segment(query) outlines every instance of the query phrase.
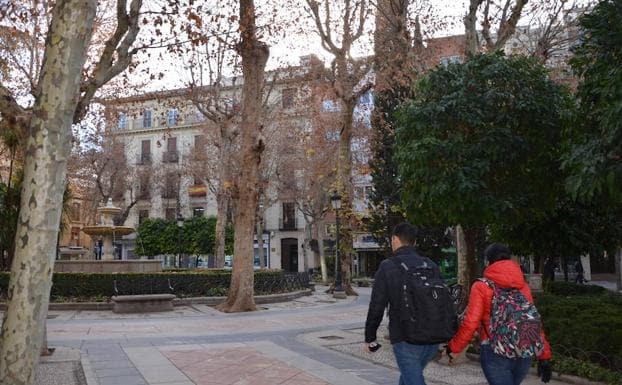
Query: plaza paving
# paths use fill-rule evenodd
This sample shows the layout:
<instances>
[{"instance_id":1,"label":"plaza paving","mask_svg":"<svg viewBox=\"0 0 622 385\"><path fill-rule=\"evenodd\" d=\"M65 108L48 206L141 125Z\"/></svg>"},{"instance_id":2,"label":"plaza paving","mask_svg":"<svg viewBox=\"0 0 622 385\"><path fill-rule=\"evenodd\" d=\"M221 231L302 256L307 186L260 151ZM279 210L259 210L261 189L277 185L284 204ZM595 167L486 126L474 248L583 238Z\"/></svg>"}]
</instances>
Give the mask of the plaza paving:
<instances>
[{"instance_id":1,"label":"plaza paving","mask_svg":"<svg viewBox=\"0 0 622 385\"><path fill-rule=\"evenodd\" d=\"M387 340L377 353L369 354L362 352L363 329L370 293L370 288L359 288L360 296L338 301L323 293L321 286L314 295L285 303L262 305L261 310L253 313L224 314L204 305L176 307L174 312L128 315L120 315L105 311L50 311L48 323L49 345L59 348L55 356L80 354L86 381L77 376L72 380L56 382L48 376L39 376L39 385L62 383L66 385L86 383L90 385L274 385L278 384L291 385L397 385L399 376ZM449 366L442 363L432 362L425 371L428 385L473 385L486 384L478 364L468 361L461 364ZM556 379L549 384L554 385L578 382L566 377ZM534 376L530 376L523 384L533 385L542 383ZM67 373L68 361L62 371Z\"/></svg>"}]
</instances>

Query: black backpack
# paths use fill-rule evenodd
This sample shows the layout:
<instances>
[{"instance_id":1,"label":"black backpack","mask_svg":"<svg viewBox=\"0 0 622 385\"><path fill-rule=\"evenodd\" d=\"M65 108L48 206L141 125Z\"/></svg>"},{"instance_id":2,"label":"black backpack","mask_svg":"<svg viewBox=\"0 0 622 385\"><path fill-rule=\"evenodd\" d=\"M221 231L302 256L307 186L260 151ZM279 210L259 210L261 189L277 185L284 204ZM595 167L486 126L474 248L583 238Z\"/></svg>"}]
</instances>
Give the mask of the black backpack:
<instances>
[{"instance_id":1,"label":"black backpack","mask_svg":"<svg viewBox=\"0 0 622 385\"><path fill-rule=\"evenodd\" d=\"M454 335L458 326L457 316L453 298L449 288L435 271L431 263L425 262L415 267L409 267L397 257L392 257L391 261L396 264L402 272L402 278L399 308L401 330L405 341L412 344L434 344L449 341Z\"/></svg>"}]
</instances>

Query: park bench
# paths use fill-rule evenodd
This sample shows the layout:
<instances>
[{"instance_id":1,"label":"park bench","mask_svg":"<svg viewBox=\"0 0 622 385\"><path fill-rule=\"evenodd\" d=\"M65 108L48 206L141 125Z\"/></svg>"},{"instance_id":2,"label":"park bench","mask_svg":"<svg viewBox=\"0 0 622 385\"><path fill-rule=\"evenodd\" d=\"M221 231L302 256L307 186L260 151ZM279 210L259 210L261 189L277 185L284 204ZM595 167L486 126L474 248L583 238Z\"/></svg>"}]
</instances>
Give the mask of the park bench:
<instances>
[{"instance_id":1,"label":"park bench","mask_svg":"<svg viewBox=\"0 0 622 385\"><path fill-rule=\"evenodd\" d=\"M121 294L132 291L125 289L128 286L126 282L114 280L114 289L115 295L111 297L113 304L113 313L137 313L154 312L173 311L173 305L172 301L176 296L172 294L173 288L168 278L166 287L155 288L151 286L148 294Z\"/></svg>"}]
</instances>

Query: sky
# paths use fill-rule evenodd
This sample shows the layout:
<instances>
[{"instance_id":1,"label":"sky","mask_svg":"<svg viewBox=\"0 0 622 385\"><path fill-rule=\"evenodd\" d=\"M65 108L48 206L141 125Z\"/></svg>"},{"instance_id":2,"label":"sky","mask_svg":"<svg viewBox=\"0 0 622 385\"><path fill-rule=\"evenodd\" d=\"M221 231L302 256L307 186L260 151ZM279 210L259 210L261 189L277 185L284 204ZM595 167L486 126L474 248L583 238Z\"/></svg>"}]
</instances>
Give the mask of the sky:
<instances>
[{"instance_id":1,"label":"sky","mask_svg":"<svg viewBox=\"0 0 622 385\"><path fill-rule=\"evenodd\" d=\"M298 65L302 56L312 54L316 55L328 65L332 56L322 48L319 37L315 31L315 27L309 15L304 11L303 7L293 7L291 2L289 6L278 7L279 2L286 4L286 0L264 0L257 2L260 12L265 12L265 8L261 8L262 4L271 2L277 5L277 13L266 12L270 15L270 20L262 19L258 20L258 24L263 27L270 26L272 31L264 37L270 47L270 58L266 68L269 70L290 65ZM162 49L153 49L140 53L137 57L141 64L132 76L138 89L125 88L125 92L134 93L185 87L189 80L189 72L187 68L188 59L183 59ZM459 34L463 33L464 28L461 21L466 8L466 2L461 0L453 1L431 0L423 0L432 7L438 18L447 21L441 30L437 26L432 36ZM372 16L366 24L366 32L360 43L356 45L352 52L354 56L365 56L372 53L372 36L374 25ZM298 22L283 29L272 27L280 21L297 19ZM162 79L148 80L148 75L141 74L145 69L151 73L163 73ZM152 32L144 28L142 36L149 36ZM305 0L291 0L298 5L303 5ZM424 25L424 30L429 30L433 28Z\"/></svg>"}]
</instances>

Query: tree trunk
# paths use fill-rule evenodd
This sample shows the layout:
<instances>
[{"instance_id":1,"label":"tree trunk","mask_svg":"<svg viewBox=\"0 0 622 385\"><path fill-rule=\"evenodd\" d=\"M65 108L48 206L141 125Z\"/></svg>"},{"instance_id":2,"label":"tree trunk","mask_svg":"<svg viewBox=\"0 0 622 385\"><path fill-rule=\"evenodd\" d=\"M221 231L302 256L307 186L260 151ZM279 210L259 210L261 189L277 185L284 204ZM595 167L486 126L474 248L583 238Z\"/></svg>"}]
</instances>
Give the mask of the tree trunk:
<instances>
[{"instance_id":1,"label":"tree trunk","mask_svg":"<svg viewBox=\"0 0 622 385\"><path fill-rule=\"evenodd\" d=\"M261 217L262 213L261 212L257 219L257 236L258 254L260 262L260 268L265 268L267 264L266 264L264 260L265 258L264 248L263 235L264 230L263 225L263 221Z\"/></svg>"},{"instance_id":2,"label":"tree trunk","mask_svg":"<svg viewBox=\"0 0 622 385\"><path fill-rule=\"evenodd\" d=\"M229 220L229 216L231 193L231 189L233 184L232 177L232 168L234 168L234 136L231 129L231 120L225 120L221 122L220 136L221 144L219 152L220 161L219 176L219 183L217 195L217 221L215 230L216 252L215 268L224 268L226 237L226 227Z\"/></svg>"},{"instance_id":3,"label":"tree trunk","mask_svg":"<svg viewBox=\"0 0 622 385\"><path fill-rule=\"evenodd\" d=\"M469 293L471 283L476 279L478 270L476 254L476 238L477 230L470 228L464 228L460 225L456 225L456 232L457 266L457 279L459 284L463 285L464 289Z\"/></svg>"},{"instance_id":4,"label":"tree trunk","mask_svg":"<svg viewBox=\"0 0 622 385\"><path fill-rule=\"evenodd\" d=\"M316 258L319 257L321 273L322 281L323 285L328 283L328 276L326 260L324 253L323 237L323 233L321 227L323 225L323 221L317 221L314 227L315 237L317 241L318 245L318 250L316 253Z\"/></svg>"},{"instance_id":5,"label":"tree trunk","mask_svg":"<svg viewBox=\"0 0 622 385\"><path fill-rule=\"evenodd\" d=\"M305 234L303 254L303 270L305 273L309 271L308 256L309 258L310 251L310 247L312 236L312 228L313 224L311 222L307 221L306 220L305 229Z\"/></svg>"},{"instance_id":6,"label":"tree trunk","mask_svg":"<svg viewBox=\"0 0 622 385\"><path fill-rule=\"evenodd\" d=\"M215 261L215 267L220 269L224 267L225 255L225 234L228 212L228 198L220 186L217 196L217 219L215 229L216 256Z\"/></svg>"},{"instance_id":7,"label":"tree trunk","mask_svg":"<svg viewBox=\"0 0 622 385\"><path fill-rule=\"evenodd\" d=\"M477 32L477 10L482 2L484 0L470 0L469 9L467 14L464 19L465 29L466 51L466 56L471 56L477 54L479 51L479 42Z\"/></svg>"},{"instance_id":8,"label":"tree trunk","mask_svg":"<svg viewBox=\"0 0 622 385\"><path fill-rule=\"evenodd\" d=\"M242 101L239 162L239 172L236 177L232 199L235 208L234 221L235 230L234 243L234 260L230 287L227 300L218 307L225 312L252 311L256 309L254 301L253 240L256 208L258 203L261 179L260 167L262 154L265 146L262 134L263 118L262 90L264 81L265 66L269 56L269 47L256 37L255 10L254 0L240 0L240 25L241 41L238 49L242 59L242 69L244 82L242 92Z\"/></svg>"},{"instance_id":9,"label":"tree trunk","mask_svg":"<svg viewBox=\"0 0 622 385\"><path fill-rule=\"evenodd\" d=\"M351 148L353 124L353 115L355 103L352 101L345 102L342 114L342 126L340 135L338 169L338 183L342 200L342 207L340 215L343 215L340 236L340 254L342 285L344 290L347 295L358 295L351 285L350 268L352 264L353 245L351 224L352 208L352 157Z\"/></svg>"},{"instance_id":10,"label":"tree trunk","mask_svg":"<svg viewBox=\"0 0 622 385\"><path fill-rule=\"evenodd\" d=\"M20 215L17 228L15 256L9 284L7 308L0 338L0 377L4 383L15 385L33 384L44 332L55 256L55 250L49 246L55 244L59 227L65 183L66 167L71 145L71 126L78 99L78 92L87 49L91 36L97 2L93 0L81 1L78 7L74 1L59 0L54 7L38 86L35 92L35 103L30 124L25 163Z\"/></svg>"},{"instance_id":11,"label":"tree trunk","mask_svg":"<svg viewBox=\"0 0 622 385\"><path fill-rule=\"evenodd\" d=\"M617 289L618 291L622 291L622 248L621 248L619 249L618 249L615 255L615 267L616 275Z\"/></svg>"}]
</instances>

